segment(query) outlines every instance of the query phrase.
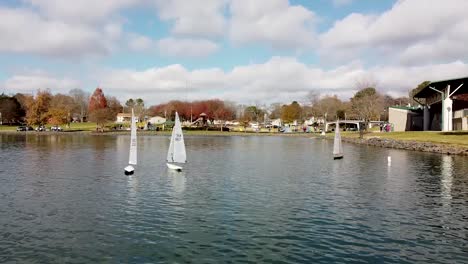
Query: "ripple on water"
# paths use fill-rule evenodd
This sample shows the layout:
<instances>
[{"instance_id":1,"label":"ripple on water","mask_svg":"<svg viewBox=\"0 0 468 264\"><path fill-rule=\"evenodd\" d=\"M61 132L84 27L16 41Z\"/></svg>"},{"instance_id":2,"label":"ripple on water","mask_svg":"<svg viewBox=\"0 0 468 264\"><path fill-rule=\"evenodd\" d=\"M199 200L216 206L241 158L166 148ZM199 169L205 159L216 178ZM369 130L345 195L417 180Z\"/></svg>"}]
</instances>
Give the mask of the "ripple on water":
<instances>
[{"instance_id":1,"label":"ripple on water","mask_svg":"<svg viewBox=\"0 0 468 264\"><path fill-rule=\"evenodd\" d=\"M175 263L195 262L200 263L415 263L468 263L467 241L468 199L468 167L465 158L446 158L440 155L383 149L344 144L346 158L338 162L330 159L331 142L327 141L282 137L186 137L189 161L183 173L168 172L164 163L168 142L167 137L142 137L139 141L139 162L135 176L125 177L120 169L128 160L128 136L75 137L63 136L5 137L1 134L2 140L0 160L0 262L79 263L111 262L138 263L168 262ZM388 167L387 158L392 155L392 167Z\"/></svg>"}]
</instances>

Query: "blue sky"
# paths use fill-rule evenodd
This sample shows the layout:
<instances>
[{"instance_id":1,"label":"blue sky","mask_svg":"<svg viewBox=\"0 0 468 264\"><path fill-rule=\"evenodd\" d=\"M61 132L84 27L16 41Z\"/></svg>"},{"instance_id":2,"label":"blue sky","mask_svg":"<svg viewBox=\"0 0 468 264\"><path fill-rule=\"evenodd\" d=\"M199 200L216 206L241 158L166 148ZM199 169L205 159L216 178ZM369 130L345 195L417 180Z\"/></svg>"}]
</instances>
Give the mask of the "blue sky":
<instances>
[{"instance_id":1,"label":"blue sky","mask_svg":"<svg viewBox=\"0 0 468 264\"><path fill-rule=\"evenodd\" d=\"M458 0L437 1L415 0L255 0L112 0L106 1L30 0L0 1L0 91L8 93L35 91L39 89L50 89L54 93L67 93L70 89L79 88L90 92L100 85L106 94L116 96L123 101L132 97L144 97L149 105L173 99L190 99L222 98L243 103L305 101L312 90L323 95L335 94L344 99L349 98L357 90L360 83L373 83L381 92L396 96L403 95L420 82L468 75L467 57L468 21L463 11L468 9L468 1Z\"/></svg>"}]
</instances>

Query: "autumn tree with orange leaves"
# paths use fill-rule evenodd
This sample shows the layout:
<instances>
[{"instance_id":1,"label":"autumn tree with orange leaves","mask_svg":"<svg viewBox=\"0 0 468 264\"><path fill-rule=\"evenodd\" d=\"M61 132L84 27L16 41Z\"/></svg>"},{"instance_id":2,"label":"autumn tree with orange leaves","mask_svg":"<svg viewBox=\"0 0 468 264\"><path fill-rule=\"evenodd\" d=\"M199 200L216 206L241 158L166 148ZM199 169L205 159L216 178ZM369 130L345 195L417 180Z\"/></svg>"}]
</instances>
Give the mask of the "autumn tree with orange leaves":
<instances>
[{"instance_id":1,"label":"autumn tree with orange leaves","mask_svg":"<svg viewBox=\"0 0 468 264\"><path fill-rule=\"evenodd\" d=\"M29 101L29 106L28 104L26 115L27 123L31 125L43 125L47 124L49 117L48 113L50 105L52 99L52 95L49 90L38 90L36 95L34 99Z\"/></svg>"},{"instance_id":2,"label":"autumn tree with orange leaves","mask_svg":"<svg viewBox=\"0 0 468 264\"><path fill-rule=\"evenodd\" d=\"M97 128L96 126L97 131L98 129L102 132L104 129L104 125L109 121L113 120L113 114L110 108L108 107L107 100L101 88L98 87L91 96L89 100L88 108L89 116L90 121L96 122Z\"/></svg>"},{"instance_id":3,"label":"autumn tree with orange leaves","mask_svg":"<svg viewBox=\"0 0 468 264\"><path fill-rule=\"evenodd\" d=\"M167 103L151 106L148 111L150 115L157 115L164 116L169 119L173 119L176 111L177 111L179 115L182 120L191 120L195 121L199 117L201 113L205 113L210 121L217 120L231 120L235 118L235 110L233 106L221 100L217 99L212 99L210 100L206 100L190 102L175 100L171 101Z\"/></svg>"}]
</instances>

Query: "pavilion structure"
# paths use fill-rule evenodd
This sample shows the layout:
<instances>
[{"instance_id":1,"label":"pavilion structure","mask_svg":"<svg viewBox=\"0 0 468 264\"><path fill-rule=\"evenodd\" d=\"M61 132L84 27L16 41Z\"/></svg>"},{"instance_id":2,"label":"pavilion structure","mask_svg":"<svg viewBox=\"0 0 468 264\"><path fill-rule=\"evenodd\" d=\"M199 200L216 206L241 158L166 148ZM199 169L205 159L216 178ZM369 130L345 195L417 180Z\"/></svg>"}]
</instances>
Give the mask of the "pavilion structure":
<instances>
[{"instance_id":1,"label":"pavilion structure","mask_svg":"<svg viewBox=\"0 0 468 264\"><path fill-rule=\"evenodd\" d=\"M441 131L468 130L468 77L461 78L432 82L414 93L413 99L423 107L423 130L426 131L430 130Z\"/></svg>"}]
</instances>

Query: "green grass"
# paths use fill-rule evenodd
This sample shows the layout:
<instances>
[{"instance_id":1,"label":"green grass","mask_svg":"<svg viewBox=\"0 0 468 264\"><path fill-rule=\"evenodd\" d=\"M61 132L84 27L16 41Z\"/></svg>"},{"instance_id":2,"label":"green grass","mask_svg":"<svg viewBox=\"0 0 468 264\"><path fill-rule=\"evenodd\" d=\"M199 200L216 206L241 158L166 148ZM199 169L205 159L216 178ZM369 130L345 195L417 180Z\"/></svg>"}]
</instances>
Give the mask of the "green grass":
<instances>
[{"instance_id":1,"label":"green grass","mask_svg":"<svg viewBox=\"0 0 468 264\"><path fill-rule=\"evenodd\" d=\"M400 132L380 133L376 133L366 135L368 136L373 136L398 140L428 142L445 144L456 145L468 146L468 133L452 132L448 133L444 132L432 132L428 131L424 132L420 131L409 131L407 132Z\"/></svg>"},{"instance_id":2,"label":"green grass","mask_svg":"<svg viewBox=\"0 0 468 264\"><path fill-rule=\"evenodd\" d=\"M10 126L4 125L0 125L0 131L16 131L17 126Z\"/></svg>"},{"instance_id":3,"label":"green grass","mask_svg":"<svg viewBox=\"0 0 468 264\"><path fill-rule=\"evenodd\" d=\"M453 145L464 146L468 146L468 132L453 132L421 131L409 131L405 132L391 132L387 133L383 132L382 133L378 132L368 133L364 135L364 138L369 138L374 137L390 139L405 141L409 141L428 142L433 143ZM358 138L360 133L356 132L343 132L341 136L345 137Z\"/></svg>"},{"instance_id":4,"label":"green grass","mask_svg":"<svg viewBox=\"0 0 468 264\"><path fill-rule=\"evenodd\" d=\"M72 123L70 124L70 128L67 128L66 125L62 125L62 128L66 131L94 131L96 128L96 123L92 122L85 122L83 123Z\"/></svg>"}]
</instances>

